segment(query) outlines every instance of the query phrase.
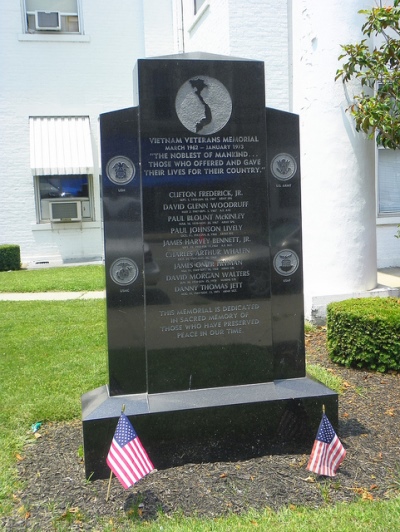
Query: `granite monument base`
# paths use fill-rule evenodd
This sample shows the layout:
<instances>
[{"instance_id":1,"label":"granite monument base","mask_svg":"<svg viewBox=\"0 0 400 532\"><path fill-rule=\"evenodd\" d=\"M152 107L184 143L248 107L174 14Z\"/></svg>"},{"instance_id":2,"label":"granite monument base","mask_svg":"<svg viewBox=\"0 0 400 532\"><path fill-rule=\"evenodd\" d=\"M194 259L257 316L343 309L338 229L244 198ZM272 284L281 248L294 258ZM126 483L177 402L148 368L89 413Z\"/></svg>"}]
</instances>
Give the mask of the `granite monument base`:
<instances>
[{"instance_id":1,"label":"granite monument base","mask_svg":"<svg viewBox=\"0 0 400 532\"><path fill-rule=\"evenodd\" d=\"M82 395L83 438L84 444L86 478L94 480L109 477L110 471L106 463L106 459L123 403L125 410L156 468L163 469L188 463L244 460L271 451L275 445L281 451L285 443L295 442L296 452L305 452L304 446L313 443L321 419L323 404L333 426L337 431L338 419L338 395L320 383L307 377L256 384L152 394L141 394L110 396L106 385Z\"/></svg>"}]
</instances>

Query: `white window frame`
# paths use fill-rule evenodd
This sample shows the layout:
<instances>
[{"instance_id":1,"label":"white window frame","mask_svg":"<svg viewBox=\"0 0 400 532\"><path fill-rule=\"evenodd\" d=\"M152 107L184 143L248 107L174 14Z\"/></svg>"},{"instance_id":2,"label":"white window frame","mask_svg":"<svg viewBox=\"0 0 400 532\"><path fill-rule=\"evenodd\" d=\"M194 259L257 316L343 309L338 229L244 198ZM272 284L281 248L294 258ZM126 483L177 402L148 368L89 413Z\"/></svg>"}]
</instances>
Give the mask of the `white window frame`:
<instances>
[{"instance_id":1,"label":"white window frame","mask_svg":"<svg viewBox=\"0 0 400 532\"><path fill-rule=\"evenodd\" d=\"M40 3L38 3L38 9L34 11L28 11L26 8L26 0L21 0L21 7L23 22L23 31L25 35L40 36L49 36L57 38L57 36L78 36L84 34L82 10L81 0L76 0L77 6L77 12L68 12L58 11L56 3L53 11L59 12L61 18L71 16L77 16L78 22L78 31L63 31L62 29L56 30L42 30L30 29L28 26L28 15L35 17L36 11L45 11L40 8Z\"/></svg>"},{"instance_id":2,"label":"white window frame","mask_svg":"<svg viewBox=\"0 0 400 532\"><path fill-rule=\"evenodd\" d=\"M388 148L382 146L378 146L375 139L375 188L376 210L376 225L391 225L400 224L400 202L399 205L399 210L391 212L381 211L380 192L381 189L380 184L381 175L380 170L380 156L388 150L393 151ZM378 81L378 87L382 84ZM400 159L399 161L399 170L400 168ZM376 91L376 87L374 90Z\"/></svg>"},{"instance_id":3,"label":"white window frame","mask_svg":"<svg viewBox=\"0 0 400 532\"><path fill-rule=\"evenodd\" d=\"M389 150L388 148L376 147L376 166L375 170L376 180L376 221L377 225L385 225L400 224L400 204L399 206L399 210L390 212L386 211L381 211L380 192L380 181L381 177L380 170L380 158L381 154L383 155L387 151L391 152L394 150ZM399 161L399 173L400 171L400 159ZM400 183L400 176L399 181ZM400 156L400 150L399 153Z\"/></svg>"},{"instance_id":4,"label":"white window frame","mask_svg":"<svg viewBox=\"0 0 400 532\"><path fill-rule=\"evenodd\" d=\"M206 2L208 0L193 0L193 13L195 17L201 10L203 6Z\"/></svg>"},{"instance_id":5,"label":"white window frame","mask_svg":"<svg viewBox=\"0 0 400 532\"><path fill-rule=\"evenodd\" d=\"M37 222L39 224L47 224L51 223L49 202L65 202L67 203L77 201L81 203L81 220L78 220L82 223L95 221L94 204L93 189L94 185L93 178L93 174L83 174L87 175L88 185L88 193L87 197L66 197L43 198L42 200L40 193L40 177L47 177L61 178L66 177L73 177L73 175L67 176L55 174L50 176L34 176L34 182L35 198ZM77 223L72 221L63 223Z\"/></svg>"}]
</instances>

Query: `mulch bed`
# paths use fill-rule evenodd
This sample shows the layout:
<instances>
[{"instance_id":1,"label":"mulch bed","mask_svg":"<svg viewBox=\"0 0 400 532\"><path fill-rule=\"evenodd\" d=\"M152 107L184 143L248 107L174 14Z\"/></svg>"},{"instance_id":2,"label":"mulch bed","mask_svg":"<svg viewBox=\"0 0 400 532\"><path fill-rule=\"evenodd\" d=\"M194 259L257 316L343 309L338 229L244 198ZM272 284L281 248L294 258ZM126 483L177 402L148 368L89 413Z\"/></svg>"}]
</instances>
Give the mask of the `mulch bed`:
<instances>
[{"instance_id":1,"label":"mulch bed","mask_svg":"<svg viewBox=\"0 0 400 532\"><path fill-rule=\"evenodd\" d=\"M170 515L179 511L186 515L213 517L225 515L230 512L241 513L253 508L261 510L267 507L276 510L287 505L317 507L341 501L349 502L357 498L373 500L396 496L400 491L400 440L399 429L400 407L400 374L382 374L338 366L330 362L325 346L326 334L322 328L306 336L307 361L312 364L319 364L344 380L344 391L339 400L339 436L347 451L347 455L335 478L318 477L307 471L306 467L311 449L296 450L283 446L259 457L241 461L190 464L152 473L128 490L124 490L117 480L113 479L110 499L106 502L108 480L85 481L84 467L78 451L82 443L81 422L47 424L40 428L40 437L27 446L18 463L19 477L24 484L22 490L14 496L15 505L12 515L2 518L1 523L5 530L53 530L57 524L71 529L92 530L99 517L115 520L127 513L133 514L144 520L154 520L160 511Z\"/></svg>"}]
</instances>

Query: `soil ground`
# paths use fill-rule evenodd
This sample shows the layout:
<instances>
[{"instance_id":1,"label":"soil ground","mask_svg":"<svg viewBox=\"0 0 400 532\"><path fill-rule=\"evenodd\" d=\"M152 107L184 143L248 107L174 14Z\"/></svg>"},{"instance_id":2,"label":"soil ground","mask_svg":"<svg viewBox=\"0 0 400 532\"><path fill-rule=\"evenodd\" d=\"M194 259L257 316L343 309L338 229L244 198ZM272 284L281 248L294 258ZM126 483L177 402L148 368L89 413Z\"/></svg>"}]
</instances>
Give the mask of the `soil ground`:
<instances>
[{"instance_id":1,"label":"soil ground","mask_svg":"<svg viewBox=\"0 0 400 532\"><path fill-rule=\"evenodd\" d=\"M281 446L249 460L195 464L189 464L151 473L126 492L114 477L110 497L106 503L108 480L86 481L81 453L82 439L80 422L46 424L39 429L40 437L28 444L18 462L18 473L24 488L14 495L13 513L0 519L4 530L54 530L58 525L81 530L99 529L96 523L100 516L113 520L126 513L135 513L143 520L154 520L160 512L213 517L225 515L230 512L241 513L253 508L261 510L267 507L275 510L288 505L316 507L341 501L349 502L357 498L373 500L394 497L400 493L400 437L399 430L400 408L400 375L379 373L342 367L330 362L327 354L325 330L321 328L306 335L307 363L320 365L343 380L343 391L339 399L339 436L348 453L335 478L318 477L306 469L311 448Z\"/></svg>"}]
</instances>

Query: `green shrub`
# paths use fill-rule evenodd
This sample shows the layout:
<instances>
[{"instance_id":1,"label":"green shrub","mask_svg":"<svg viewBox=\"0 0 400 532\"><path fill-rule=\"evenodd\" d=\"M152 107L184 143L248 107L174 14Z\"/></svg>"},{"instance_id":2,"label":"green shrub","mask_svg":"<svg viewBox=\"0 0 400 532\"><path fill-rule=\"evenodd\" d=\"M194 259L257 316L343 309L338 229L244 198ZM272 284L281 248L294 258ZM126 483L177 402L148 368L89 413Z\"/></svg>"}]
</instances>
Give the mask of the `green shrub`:
<instances>
[{"instance_id":1,"label":"green shrub","mask_svg":"<svg viewBox=\"0 0 400 532\"><path fill-rule=\"evenodd\" d=\"M400 370L400 298L376 298L352 299L329 304L327 308L327 344L330 358L335 362L349 367L354 366L384 372L390 370Z\"/></svg>"},{"instance_id":2,"label":"green shrub","mask_svg":"<svg viewBox=\"0 0 400 532\"><path fill-rule=\"evenodd\" d=\"M21 266L20 249L18 245L5 244L0 246L0 271L19 270Z\"/></svg>"}]
</instances>

